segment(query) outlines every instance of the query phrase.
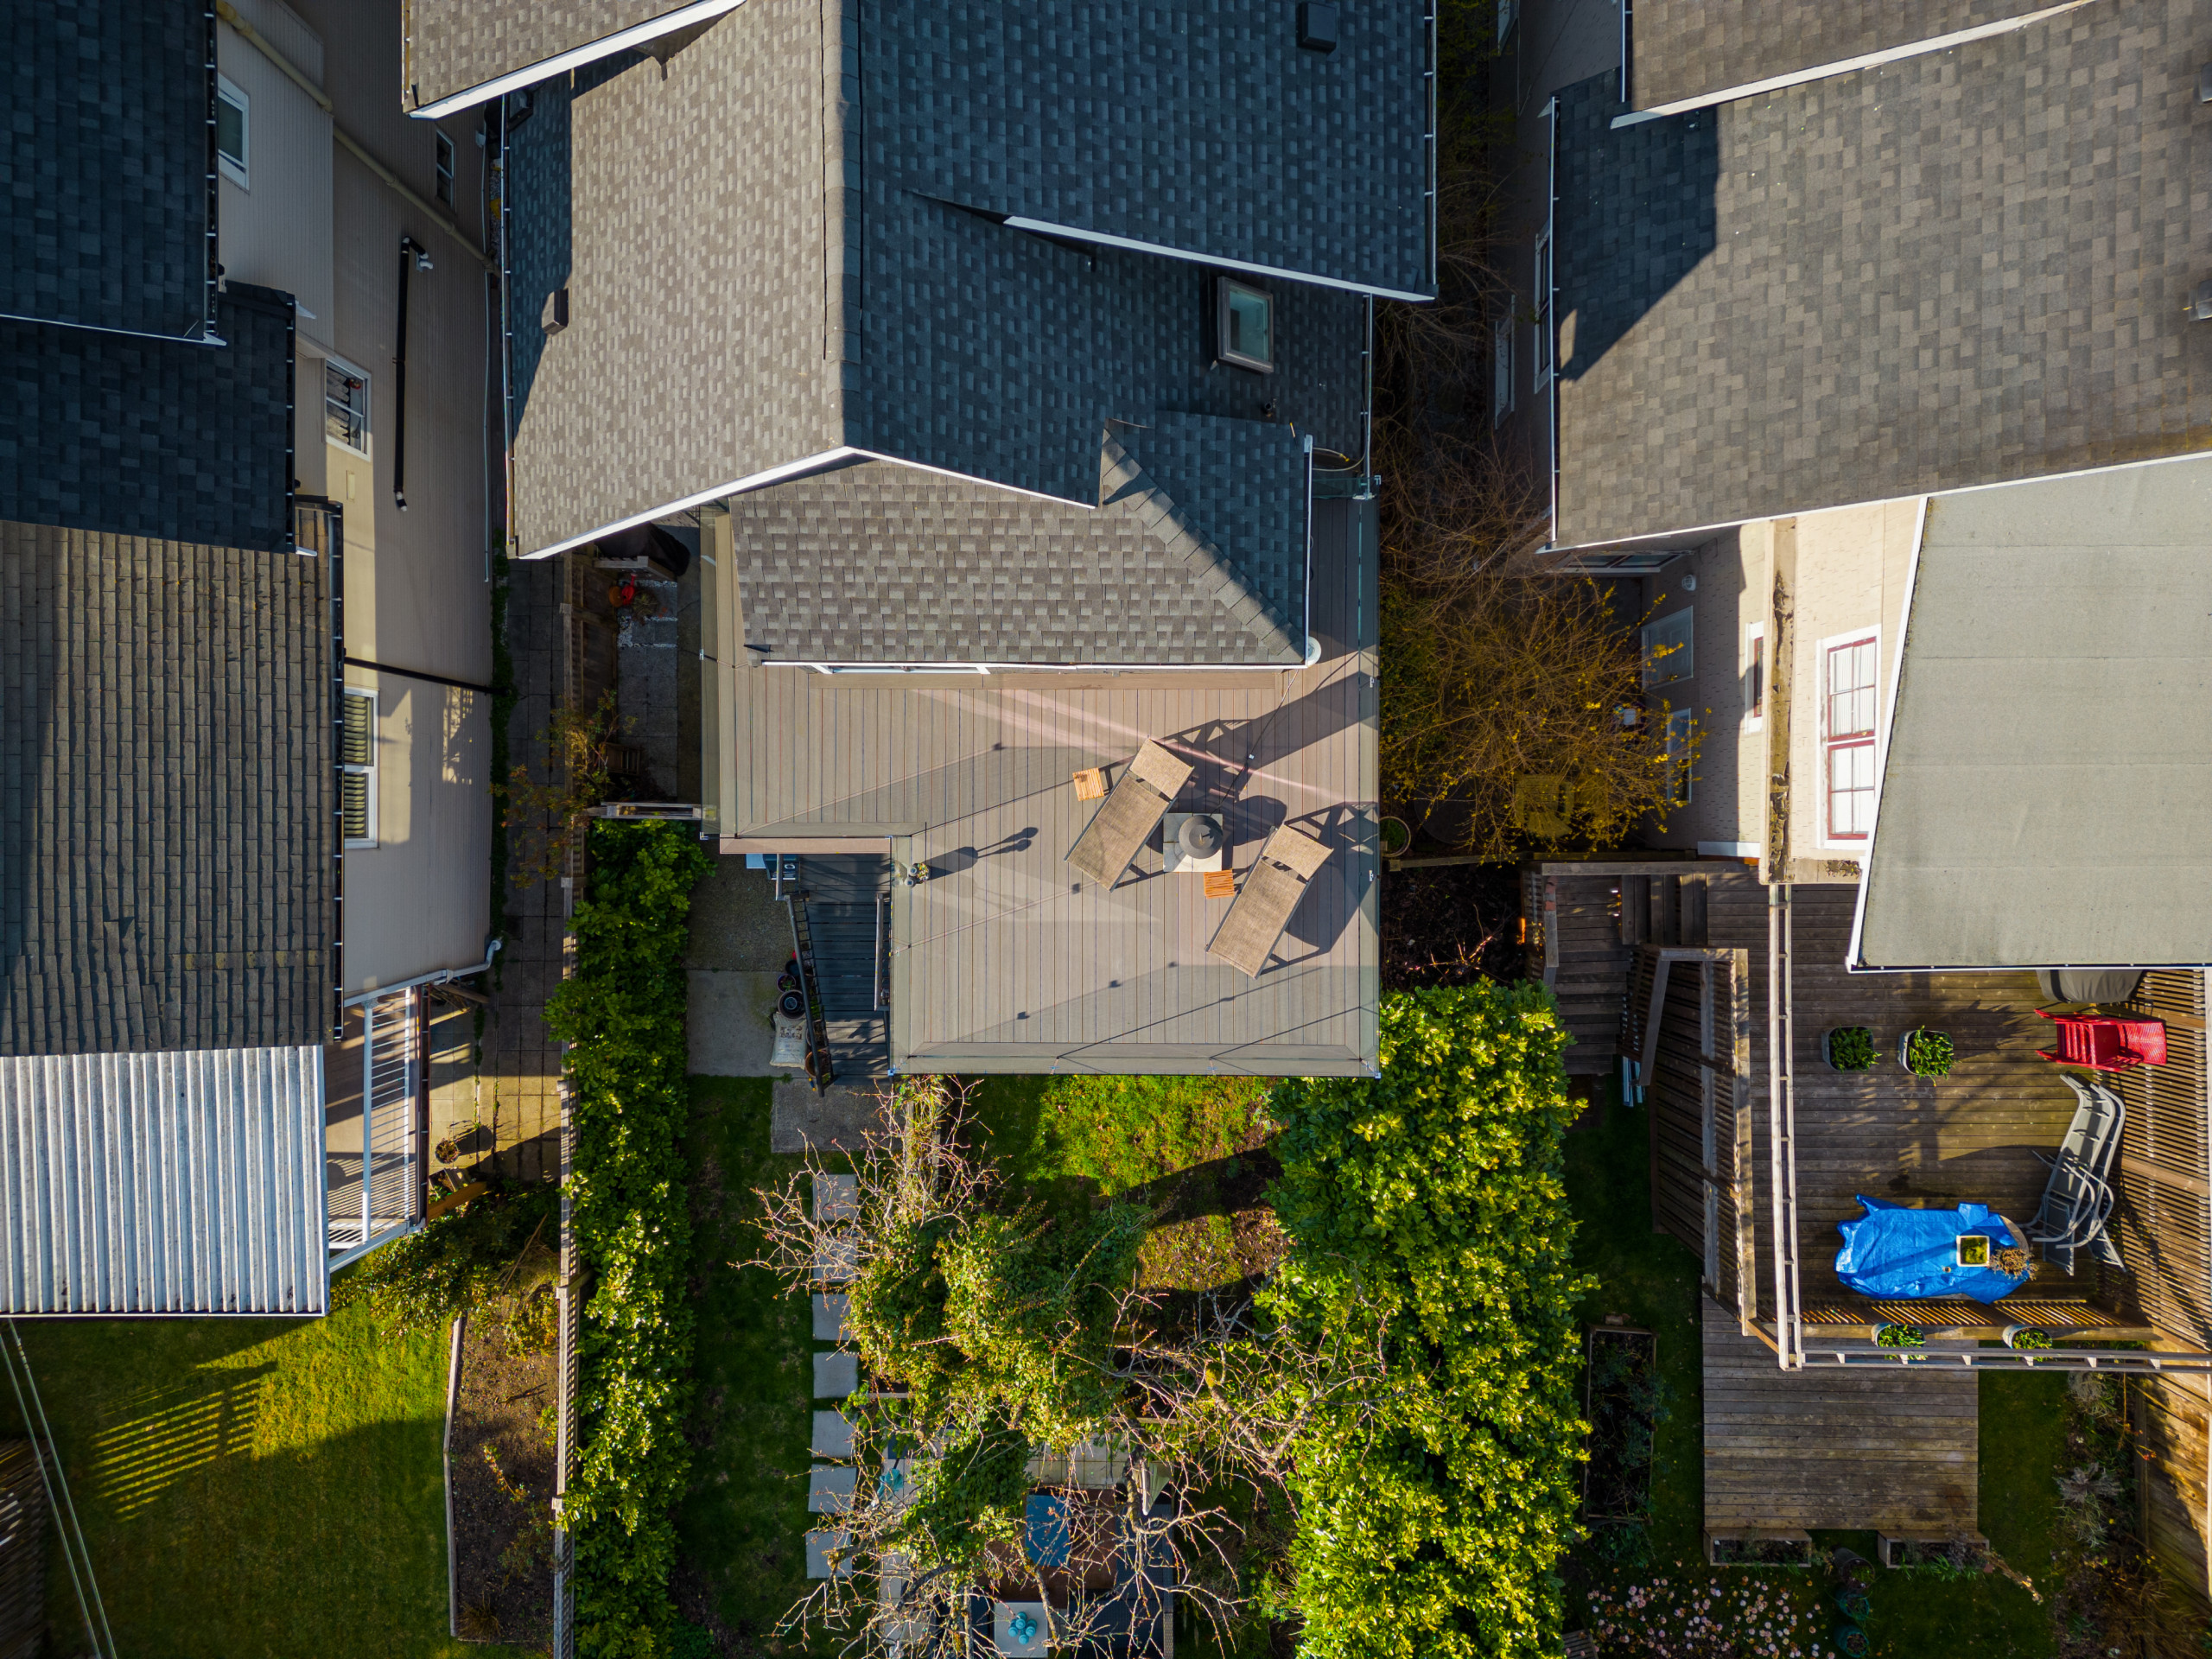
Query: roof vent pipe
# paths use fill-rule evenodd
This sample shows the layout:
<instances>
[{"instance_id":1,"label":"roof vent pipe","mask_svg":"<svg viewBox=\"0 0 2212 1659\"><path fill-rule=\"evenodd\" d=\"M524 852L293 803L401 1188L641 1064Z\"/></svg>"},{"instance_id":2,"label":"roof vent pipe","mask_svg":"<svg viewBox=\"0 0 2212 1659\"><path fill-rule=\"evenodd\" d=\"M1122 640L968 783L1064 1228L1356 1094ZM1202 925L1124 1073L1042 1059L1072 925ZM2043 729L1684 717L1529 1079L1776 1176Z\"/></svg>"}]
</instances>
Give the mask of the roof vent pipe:
<instances>
[{"instance_id":1,"label":"roof vent pipe","mask_svg":"<svg viewBox=\"0 0 2212 1659\"><path fill-rule=\"evenodd\" d=\"M1329 0L1301 0L1297 9L1298 43L1300 48L1325 54L1333 52L1338 41L1338 6Z\"/></svg>"}]
</instances>

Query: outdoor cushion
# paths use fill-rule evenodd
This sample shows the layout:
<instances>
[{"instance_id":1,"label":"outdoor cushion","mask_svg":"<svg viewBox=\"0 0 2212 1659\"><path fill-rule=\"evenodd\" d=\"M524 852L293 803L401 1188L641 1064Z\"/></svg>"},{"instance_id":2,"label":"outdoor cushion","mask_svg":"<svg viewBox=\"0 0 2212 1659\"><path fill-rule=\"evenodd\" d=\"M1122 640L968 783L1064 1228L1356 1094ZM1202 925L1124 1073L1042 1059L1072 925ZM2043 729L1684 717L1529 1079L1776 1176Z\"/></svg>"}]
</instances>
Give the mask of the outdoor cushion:
<instances>
[{"instance_id":1,"label":"outdoor cushion","mask_svg":"<svg viewBox=\"0 0 2212 1659\"><path fill-rule=\"evenodd\" d=\"M1327 861L1331 850L1312 836L1285 823L1273 831L1210 944L1208 951L1255 978L1261 971L1299 905L1312 875Z\"/></svg>"},{"instance_id":2,"label":"outdoor cushion","mask_svg":"<svg viewBox=\"0 0 2212 1659\"><path fill-rule=\"evenodd\" d=\"M1111 887L1149 838L1193 770L1154 741L1146 741L1067 855L1065 861L1094 880Z\"/></svg>"}]
</instances>

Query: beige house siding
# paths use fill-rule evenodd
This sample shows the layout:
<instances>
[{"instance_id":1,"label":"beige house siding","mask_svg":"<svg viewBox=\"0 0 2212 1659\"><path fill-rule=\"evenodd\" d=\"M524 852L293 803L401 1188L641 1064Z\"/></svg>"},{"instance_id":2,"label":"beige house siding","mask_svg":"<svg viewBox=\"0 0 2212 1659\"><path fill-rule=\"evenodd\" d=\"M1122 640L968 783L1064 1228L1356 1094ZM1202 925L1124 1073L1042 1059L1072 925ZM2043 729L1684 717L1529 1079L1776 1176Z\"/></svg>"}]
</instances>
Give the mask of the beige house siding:
<instances>
[{"instance_id":1,"label":"beige house siding","mask_svg":"<svg viewBox=\"0 0 2212 1659\"><path fill-rule=\"evenodd\" d=\"M1669 812L1663 830L1655 829L1648 839L1654 847L1700 850L1712 856L1757 856L1766 739L1749 718L1747 626L1764 619L1771 527L1763 522L1727 531L1700 546L1647 584L1652 596L1647 620L1666 619L1686 607L1694 610L1694 676L1689 680L1651 688L1653 709L1661 699L1693 711L1700 744L1689 804ZM1694 590L1681 588L1685 576L1695 579Z\"/></svg>"},{"instance_id":2,"label":"beige house siding","mask_svg":"<svg viewBox=\"0 0 2212 1659\"><path fill-rule=\"evenodd\" d=\"M219 72L248 96L248 183L242 188L226 175L219 181L219 257L227 278L289 292L296 298L298 337L303 348L327 350L332 340L332 124L330 116L270 59L226 22L218 26L217 58ZM236 0L240 16L312 82L321 83L323 53L321 39L278 0Z\"/></svg>"},{"instance_id":3,"label":"beige house siding","mask_svg":"<svg viewBox=\"0 0 2212 1659\"><path fill-rule=\"evenodd\" d=\"M1886 741L1889 706L1912 560L1923 512L1922 499L1915 499L1802 515L1795 518L1795 582L1791 590L1791 716L1789 733L1789 838L1795 857L1859 864L1859 845L1829 836L1822 739L1824 648L1866 629L1878 630L1876 765Z\"/></svg>"},{"instance_id":4,"label":"beige house siding","mask_svg":"<svg viewBox=\"0 0 2212 1659\"><path fill-rule=\"evenodd\" d=\"M398 105L398 0L342 4L334 0L233 0L245 22L331 100L327 112L255 43L226 23L219 32L219 67L251 98L248 186L222 182L222 254L229 276L290 291L302 307L296 398L296 472L303 493L327 495L344 509L346 683L378 694L375 844L346 850L344 989L348 995L482 959L489 924L490 697L437 681L488 685L491 674L488 490L498 457L487 444L492 325L483 265L435 217L406 199L339 137L341 131L429 203L436 201L434 124L410 120ZM369 432L360 454L324 437L324 363L333 353L368 377ZM403 235L428 249L433 269L409 270L405 511L394 500L399 264ZM454 142L454 219L467 234L480 226L481 151L467 117L435 125Z\"/></svg>"}]
</instances>

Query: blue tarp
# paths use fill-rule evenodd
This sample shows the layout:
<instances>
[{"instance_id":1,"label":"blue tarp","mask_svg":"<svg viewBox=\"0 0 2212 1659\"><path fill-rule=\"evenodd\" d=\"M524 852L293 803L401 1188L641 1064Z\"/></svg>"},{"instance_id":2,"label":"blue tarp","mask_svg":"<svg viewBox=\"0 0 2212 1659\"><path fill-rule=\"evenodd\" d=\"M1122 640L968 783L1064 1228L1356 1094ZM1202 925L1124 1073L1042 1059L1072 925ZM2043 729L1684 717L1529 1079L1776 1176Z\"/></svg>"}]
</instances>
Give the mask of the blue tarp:
<instances>
[{"instance_id":1,"label":"blue tarp","mask_svg":"<svg viewBox=\"0 0 2212 1659\"><path fill-rule=\"evenodd\" d=\"M1071 1543L1071 1530L1064 1499L1049 1494L1031 1494L1026 1503L1025 1554L1031 1565L1046 1568L1065 1568L1070 1560Z\"/></svg>"},{"instance_id":2,"label":"blue tarp","mask_svg":"<svg viewBox=\"0 0 2212 1659\"><path fill-rule=\"evenodd\" d=\"M1960 1296L1990 1304L2027 1283L2028 1274L2010 1274L1994 1267L1958 1266L1956 1240L1962 1235L1977 1234L1989 1236L1992 1251L2024 1245L2005 1220L1986 1205L1968 1202L1951 1210L1914 1209L1884 1204L1860 1195L1858 1200L1868 1213L1838 1225L1846 1243L1836 1258L1836 1272L1848 1289L1880 1300L1913 1300Z\"/></svg>"}]
</instances>

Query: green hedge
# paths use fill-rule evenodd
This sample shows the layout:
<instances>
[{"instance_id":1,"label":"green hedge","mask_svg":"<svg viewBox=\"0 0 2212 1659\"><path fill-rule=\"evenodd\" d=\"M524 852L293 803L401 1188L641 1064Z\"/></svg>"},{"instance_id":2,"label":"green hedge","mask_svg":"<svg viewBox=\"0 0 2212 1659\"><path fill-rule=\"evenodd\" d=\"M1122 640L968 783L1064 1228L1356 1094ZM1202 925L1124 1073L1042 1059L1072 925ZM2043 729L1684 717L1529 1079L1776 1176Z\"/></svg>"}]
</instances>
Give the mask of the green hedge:
<instances>
[{"instance_id":1,"label":"green hedge","mask_svg":"<svg viewBox=\"0 0 2212 1659\"><path fill-rule=\"evenodd\" d=\"M575 1135L570 1180L575 1236L592 1285L582 1318L579 1363L579 1445L565 1508L576 1547L578 1649L591 1659L659 1659L669 1651L677 1621L669 1586L677 1549L671 1509L685 1491L690 1454L683 1430L690 1404L693 1315L686 1291L691 1237L680 1139L687 1117L684 956L691 888L710 865L696 836L676 826L599 823L591 830L588 895L576 908L577 970L550 999L546 1021L553 1034L572 1045L568 1056Z\"/></svg>"},{"instance_id":2,"label":"green hedge","mask_svg":"<svg viewBox=\"0 0 2212 1659\"><path fill-rule=\"evenodd\" d=\"M1284 1173L1274 1196L1292 1247L1269 1295L1279 1311L1303 1326L1370 1331L1387 1320L1390 1382L1377 1401L1339 1406L1301 1446L1294 1484L1301 1516L1294 1556L1306 1627L1300 1651L1317 1659L1483 1659L1556 1653L1561 1636L1560 1586L1552 1568L1573 1539L1586 1428L1576 1408L1578 1278L1571 1268L1572 1225L1561 1180L1563 1131L1573 1116L1558 1058L1566 1040L1553 1000L1540 986L1484 984L1386 996L1381 1014L1382 1078L1305 1080L1285 1085L1274 1098Z\"/></svg>"}]
</instances>

